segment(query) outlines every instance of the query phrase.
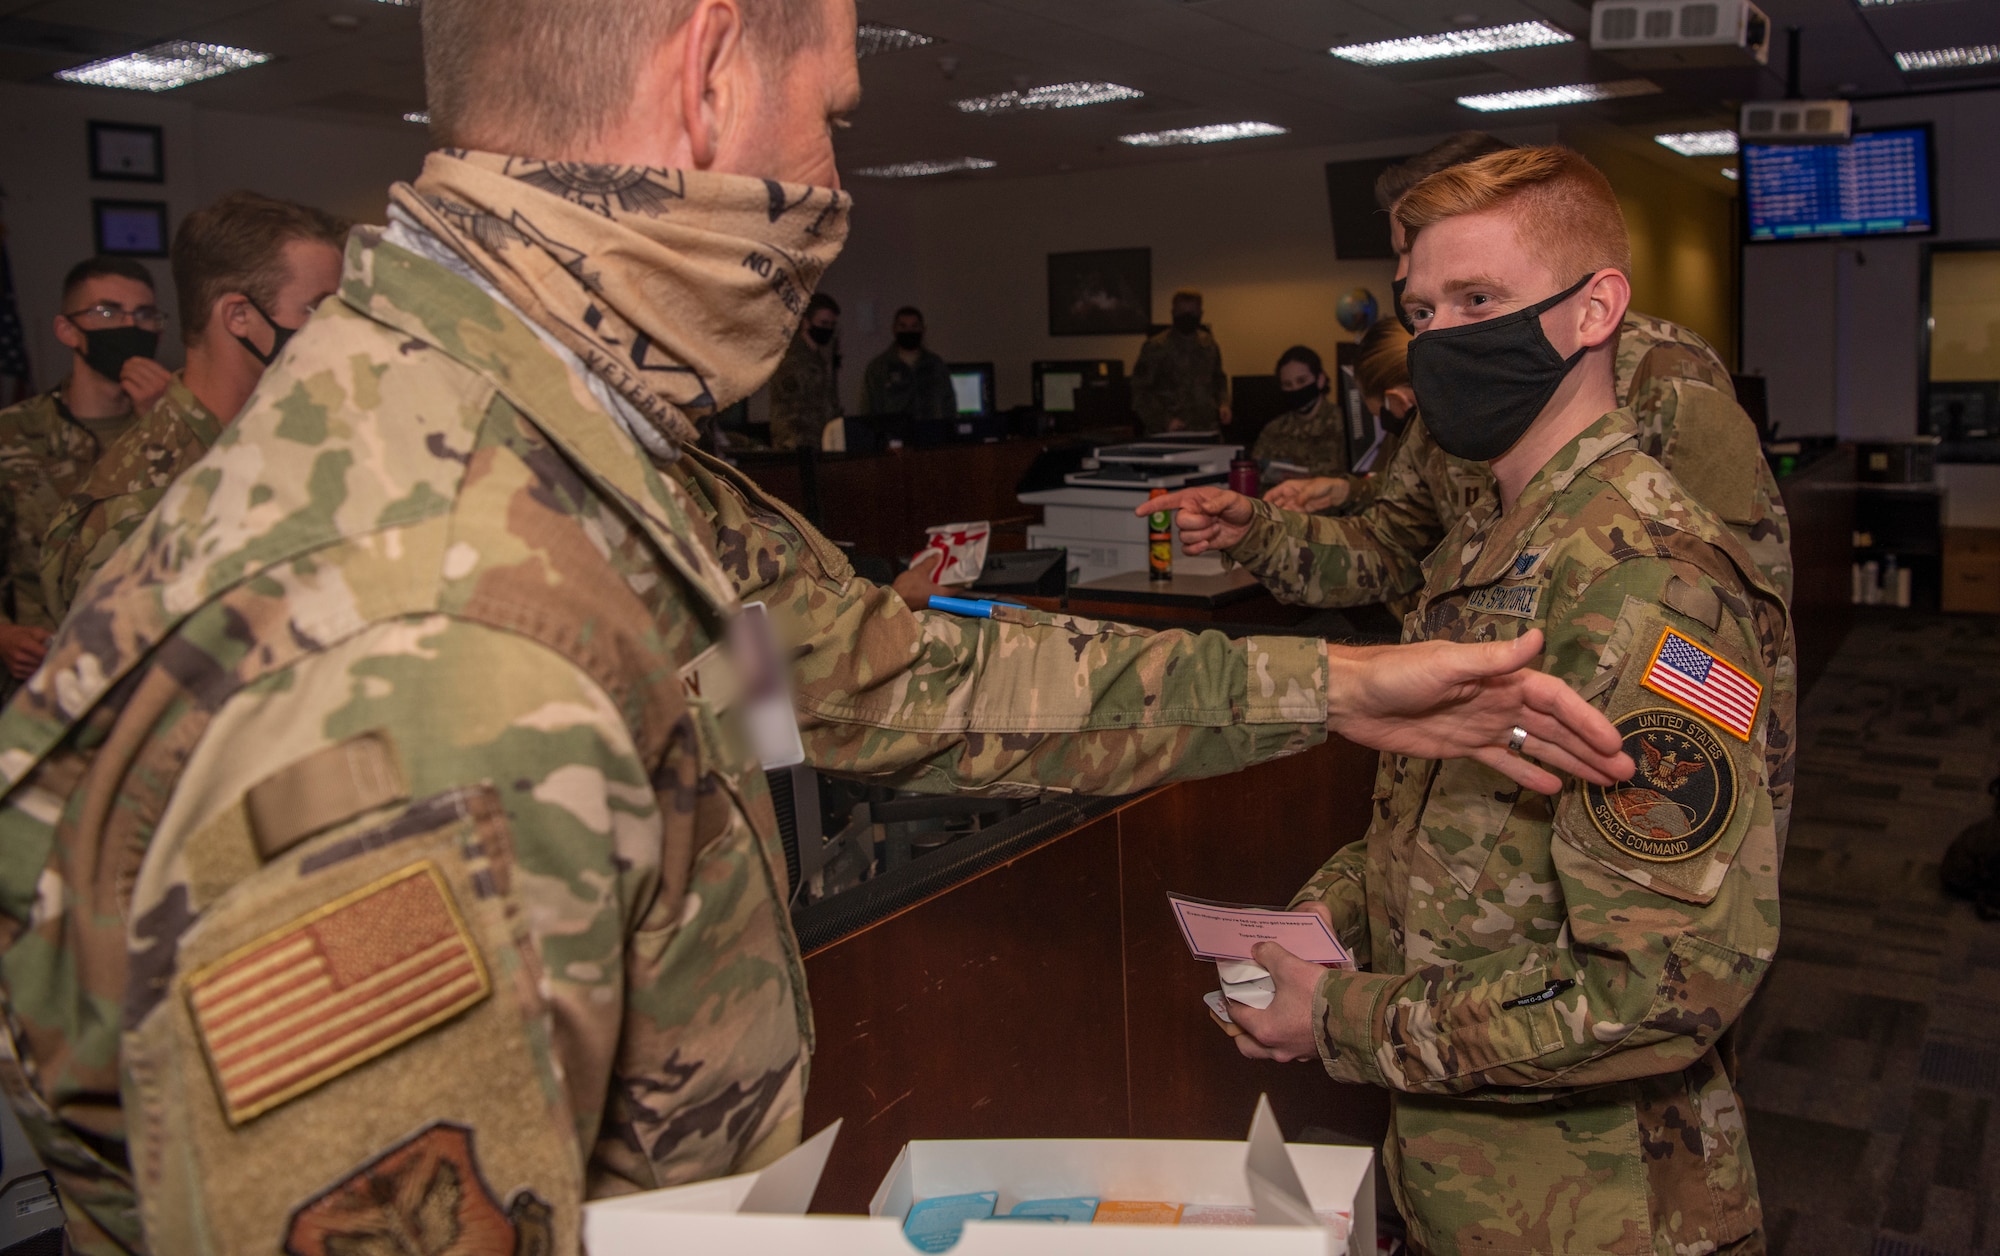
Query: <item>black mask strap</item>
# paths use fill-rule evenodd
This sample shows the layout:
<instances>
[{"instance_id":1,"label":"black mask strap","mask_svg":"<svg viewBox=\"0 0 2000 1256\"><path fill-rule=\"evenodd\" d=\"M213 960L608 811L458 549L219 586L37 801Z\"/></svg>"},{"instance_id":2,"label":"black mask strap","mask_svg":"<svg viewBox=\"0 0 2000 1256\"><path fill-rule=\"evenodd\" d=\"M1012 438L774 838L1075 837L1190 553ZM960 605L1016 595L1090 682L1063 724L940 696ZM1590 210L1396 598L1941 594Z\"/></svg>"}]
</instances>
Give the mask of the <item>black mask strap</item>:
<instances>
[{"instance_id":1,"label":"black mask strap","mask_svg":"<svg viewBox=\"0 0 2000 1256\"><path fill-rule=\"evenodd\" d=\"M234 337L244 348L266 368L271 366L298 329L285 327L277 323L267 311L252 297L245 293L243 298L266 322L273 332L273 347L268 354L258 348L253 341L240 335Z\"/></svg>"}]
</instances>

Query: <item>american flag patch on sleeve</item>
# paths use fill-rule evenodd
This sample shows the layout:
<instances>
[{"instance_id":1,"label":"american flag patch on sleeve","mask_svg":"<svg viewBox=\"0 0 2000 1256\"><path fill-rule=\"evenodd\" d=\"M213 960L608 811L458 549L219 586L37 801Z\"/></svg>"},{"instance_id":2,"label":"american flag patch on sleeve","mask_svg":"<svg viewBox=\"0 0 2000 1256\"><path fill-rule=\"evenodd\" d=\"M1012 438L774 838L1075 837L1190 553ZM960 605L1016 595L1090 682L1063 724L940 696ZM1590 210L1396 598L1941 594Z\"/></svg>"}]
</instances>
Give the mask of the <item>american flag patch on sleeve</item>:
<instances>
[{"instance_id":1,"label":"american flag patch on sleeve","mask_svg":"<svg viewBox=\"0 0 2000 1256\"><path fill-rule=\"evenodd\" d=\"M1665 630L1641 682L1644 687L1704 716L1745 741L1749 741L1761 702L1762 686L1751 677L1670 628Z\"/></svg>"},{"instance_id":2,"label":"american flag patch on sleeve","mask_svg":"<svg viewBox=\"0 0 2000 1256\"><path fill-rule=\"evenodd\" d=\"M186 997L228 1120L237 1126L393 1049L483 1000L491 990L487 970L438 868L425 860L325 905L190 975Z\"/></svg>"}]
</instances>

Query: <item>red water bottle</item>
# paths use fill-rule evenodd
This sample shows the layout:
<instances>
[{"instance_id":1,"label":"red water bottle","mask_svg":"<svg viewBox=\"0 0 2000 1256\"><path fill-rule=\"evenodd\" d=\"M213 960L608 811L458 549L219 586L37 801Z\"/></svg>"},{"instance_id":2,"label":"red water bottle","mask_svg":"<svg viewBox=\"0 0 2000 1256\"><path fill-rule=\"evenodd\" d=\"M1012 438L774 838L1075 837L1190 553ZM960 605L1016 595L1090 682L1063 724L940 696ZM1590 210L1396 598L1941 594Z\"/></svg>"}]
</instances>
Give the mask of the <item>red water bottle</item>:
<instances>
[{"instance_id":1,"label":"red water bottle","mask_svg":"<svg viewBox=\"0 0 2000 1256\"><path fill-rule=\"evenodd\" d=\"M1254 458L1240 458L1231 461L1229 469L1229 487L1234 491L1248 498L1255 499L1261 495L1261 488L1259 464Z\"/></svg>"}]
</instances>

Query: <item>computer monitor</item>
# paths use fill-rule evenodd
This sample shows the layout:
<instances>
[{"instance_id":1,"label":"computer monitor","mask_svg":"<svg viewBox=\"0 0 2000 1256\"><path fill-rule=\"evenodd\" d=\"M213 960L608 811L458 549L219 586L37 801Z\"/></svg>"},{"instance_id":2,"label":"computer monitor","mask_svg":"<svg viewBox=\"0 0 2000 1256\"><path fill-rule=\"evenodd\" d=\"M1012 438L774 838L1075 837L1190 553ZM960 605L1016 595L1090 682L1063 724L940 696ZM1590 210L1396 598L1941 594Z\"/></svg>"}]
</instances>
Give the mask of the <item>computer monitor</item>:
<instances>
[{"instance_id":1,"label":"computer monitor","mask_svg":"<svg viewBox=\"0 0 2000 1256\"><path fill-rule=\"evenodd\" d=\"M1861 236L1927 234L1936 230L1930 127L1926 124L1857 132L1846 145L1744 145L1742 155L1746 240L1752 243Z\"/></svg>"},{"instance_id":2,"label":"computer monitor","mask_svg":"<svg viewBox=\"0 0 2000 1256\"><path fill-rule=\"evenodd\" d=\"M1108 390L1114 380L1123 381L1124 363L1117 360L1071 360L1067 361L1037 361L1032 364L1033 401L1038 409L1050 415L1068 415L1078 412L1080 399L1091 393Z\"/></svg>"},{"instance_id":3,"label":"computer monitor","mask_svg":"<svg viewBox=\"0 0 2000 1256\"><path fill-rule=\"evenodd\" d=\"M994 365L990 362L980 363L952 363L947 366L955 399L955 413L964 416L977 416L993 413L995 408Z\"/></svg>"}]
</instances>

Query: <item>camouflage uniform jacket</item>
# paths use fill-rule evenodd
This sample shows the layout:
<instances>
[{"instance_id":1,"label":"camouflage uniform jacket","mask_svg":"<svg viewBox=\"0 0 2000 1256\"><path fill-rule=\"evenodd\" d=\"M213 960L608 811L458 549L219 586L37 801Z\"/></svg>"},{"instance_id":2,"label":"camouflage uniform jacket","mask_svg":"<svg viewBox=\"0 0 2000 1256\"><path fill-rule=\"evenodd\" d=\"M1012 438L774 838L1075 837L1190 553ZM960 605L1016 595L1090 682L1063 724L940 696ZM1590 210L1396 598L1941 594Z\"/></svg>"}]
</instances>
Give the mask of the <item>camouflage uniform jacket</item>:
<instances>
[{"instance_id":1,"label":"camouflage uniform jacket","mask_svg":"<svg viewBox=\"0 0 2000 1256\"><path fill-rule=\"evenodd\" d=\"M1280 600L1314 606L1346 606L1385 601L1400 614L1407 611L1422 583L1421 564L1466 509L1496 492L1487 466L1449 456L1440 449L1417 415L1391 459L1371 479L1368 509L1343 517L1305 516L1259 504L1250 531L1228 555L1262 580ZM1634 411L1643 450L1671 469L1688 491L1730 527L1768 580L1789 600L1791 588L1788 521L1776 481L1763 457L1754 425L1734 399L1733 384L1711 348L1695 334L1647 315L1626 315L1615 362L1617 395Z\"/></svg>"},{"instance_id":2,"label":"camouflage uniform jacket","mask_svg":"<svg viewBox=\"0 0 2000 1256\"><path fill-rule=\"evenodd\" d=\"M714 1176L786 1148L797 1135L812 1030L771 804L743 725L731 633L743 590L761 595L798 651L805 738L818 760L935 788L1048 784L1127 789L1299 749L1323 736L1325 668L1319 642L1137 633L1035 614L1009 624L921 615L849 574L833 546L727 469L688 453L663 476L573 369L497 299L434 262L357 232L338 299L327 301L233 423L85 591L37 678L0 718L0 964L9 1011L0 1080L59 1182L79 1252L351 1251L440 1215L499 1250L576 1253L582 1198Z\"/></svg>"},{"instance_id":3,"label":"camouflage uniform jacket","mask_svg":"<svg viewBox=\"0 0 2000 1256\"><path fill-rule=\"evenodd\" d=\"M58 623L92 576L141 524L178 476L207 452L225 425L195 397L177 372L158 404L111 446L78 490L70 496L43 540L41 580L44 598Z\"/></svg>"},{"instance_id":4,"label":"camouflage uniform jacket","mask_svg":"<svg viewBox=\"0 0 2000 1256\"><path fill-rule=\"evenodd\" d=\"M1217 341L1205 327L1190 335L1170 329L1155 334L1144 343L1136 361L1131 382L1132 407L1145 434L1156 434L1170 430L1219 431L1220 408L1229 403L1228 382Z\"/></svg>"},{"instance_id":5,"label":"camouflage uniform jacket","mask_svg":"<svg viewBox=\"0 0 2000 1256\"><path fill-rule=\"evenodd\" d=\"M1670 1255L1711 1250L1756 1231L1761 1216L1740 1104L1717 1044L1757 987L1777 948L1780 842L1793 784L1794 664L1787 610L1730 533L1641 450L1629 411L1610 412L1538 472L1506 515L1491 498L1464 512L1426 566L1426 583L1404 639L1498 640L1540 627L1547 636L1544 670L1572 684L1619 727L1640 774L1609 791L1574 783L1556 800L1522 790L1480 763L1383 756L1368 835L1337 853L1295 900L1326 902L1360 969L1328 972L1312 1004L1322 1061L1335 1079L1390 1087L1393 1117L1384 1159L1417 1244L1430 1254L1592 1251ZM1656 658L1739 678L1751 701L1680 697Z\"/></svg>"},{"instance_id":6,"label":"camouflage uniform jacket","mask_svg":"<svg viewBox=\"0 0 2000 1256\"><path fill-rule=\"evenodd\" d=\"M822 350L801 334L794 335L769 384L771 438L774 449L820 448L821 434L828 422L841 416L834 366L827 350Z\"/></svg>"},{"instance_id":7,"label":"camouflage uniform jacket","mask_svg":"<svg viewBox=\"0 0 2000 1256\"><path fill-rule=\"evenodd\" d=\"M941 356L925 349L913 366L904 360L898 347L893 344L868 363L864 371L861 410L864 414L906 414L916 419L935 420L954 417L957 413L957 401L948 365Z\"/></svg>"},{"instance_id":8,"label":"camouflage uniform jacket","mask_svg":"<svg viewBox=\"0 0 2000 1256\"><path fill-rule=\"evenodd\" d=\"M57 388L0 411L0 525L6 548L0 555L0 573L6 580L0 591L0 622L53 629L61 619L45 605L41 589L40 562L42 539L66 498L84 482L100 454L99 439L71 415ZM0 679L0 694L7 692L6 682Z\"/></svg>"},{"instance_id":9,"label":"camouflage uniform jacket","mask_svg":"<svg viewBox=\"0 0 2000 1256\"><path fill-rule=\"evenodd\" d=\"M1250 454L1260 462L1282 461L1305 467L1310 476L1345 476L1349 470L1343 412L1328 396L1321 396L1310 410L1303 413L1292 411L1271 420L1260 432Z\"/></svg>"}]
</instances>

